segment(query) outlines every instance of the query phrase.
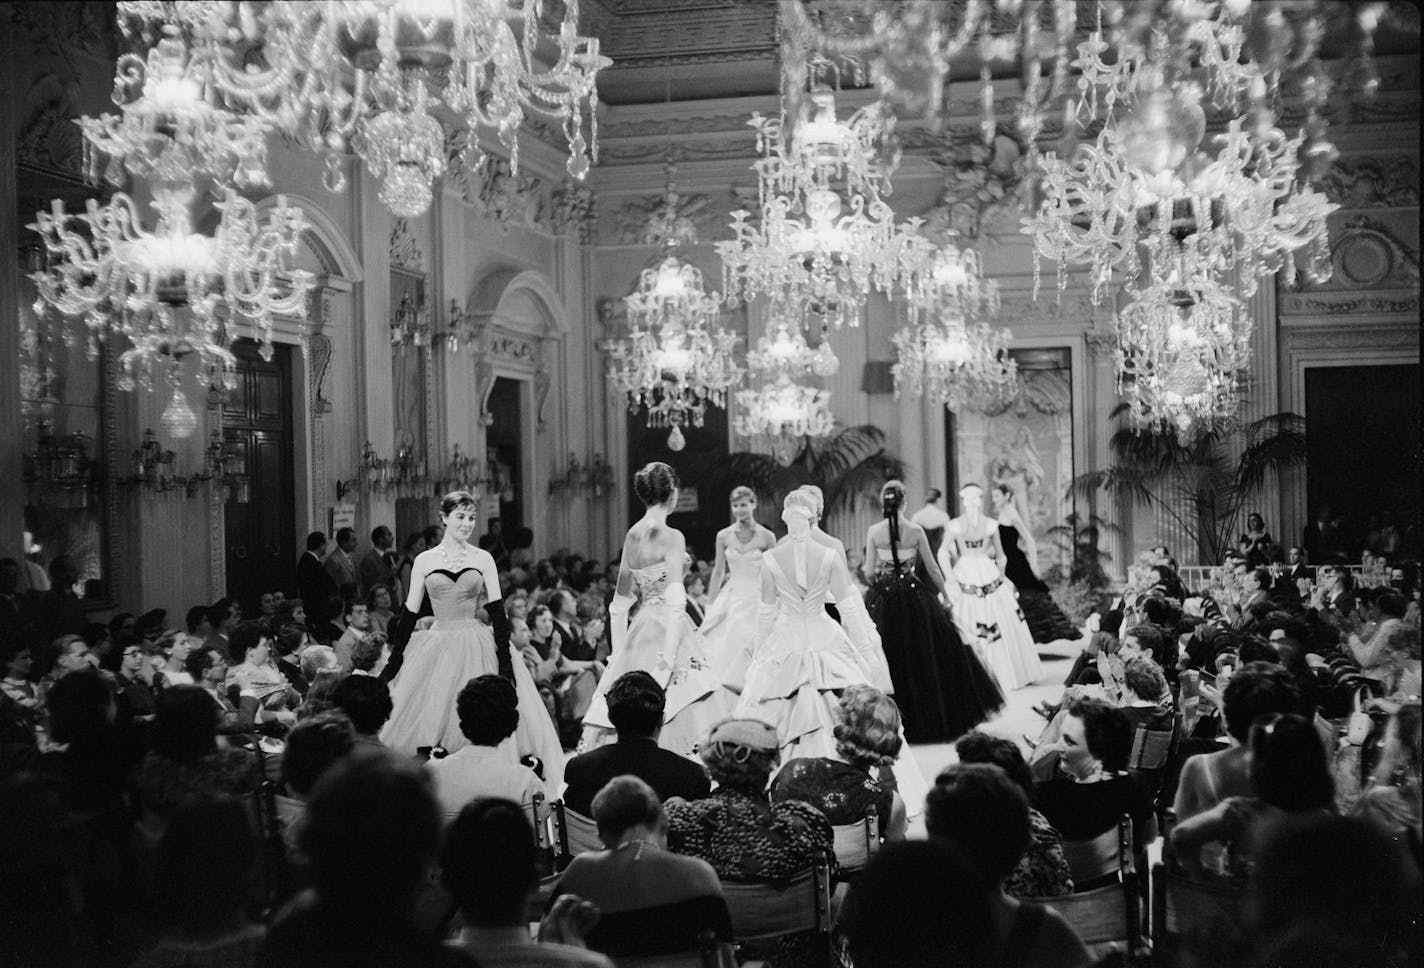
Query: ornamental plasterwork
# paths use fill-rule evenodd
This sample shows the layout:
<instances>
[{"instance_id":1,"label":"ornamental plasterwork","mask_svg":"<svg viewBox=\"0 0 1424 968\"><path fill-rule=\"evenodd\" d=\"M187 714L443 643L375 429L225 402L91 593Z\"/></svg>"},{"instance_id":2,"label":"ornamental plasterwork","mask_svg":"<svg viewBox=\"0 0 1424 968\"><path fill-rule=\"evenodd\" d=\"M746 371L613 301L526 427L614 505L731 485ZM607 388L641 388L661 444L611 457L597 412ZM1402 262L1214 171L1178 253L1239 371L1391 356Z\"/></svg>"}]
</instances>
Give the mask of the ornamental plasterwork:
<instances>
[{"instance_id":1,"label":"ornamental plasterwork","mask_svg":"<svg viewBox=\"0 0 1424 968\"><path fill-rule=\"evenodd\" d=\"M1094 307L1089 292L1070 289L1060 295L1050 286L1044 286L1035 301L1031 292L1006 292L1001 295L1001 308L995 322L1014 330L1041 327L1076 330L1082 328L1092 328L1097 317L1109 311L1104 307Z\"/></svg>"},{"instance_id":2,"label":"ornamental plasterwork","mask_svg":"<svg viewBox=\"0 0 1424 968\"><path fill-rule=\"evenodd\" d=\"M588 185L569 182L552 192L550 226L558 235L573 235L581 244L592 244L598 241L597 223L598 211L596 194Z\"/></svg>"},{"instance_id":3,"label":"ornamental plasterwork","mask_svg":"<svg viewBox=\"0 0 1424 968\"><path fill-rule=\"evenodd\" d=\"M1365 328L1351 326L1347 328L1333 327L1307 328L1287 327L1282 331L1288 351L1314 350L1332 350L1385 349L1398 348L1407 351L1412 349L1417 355L1419 344L1419 333L1416 327L1408 326Z\"/></svg>"},{"instance_id":4,"label":"ornamental plasterwork","mask_svg":"<svg viewBox=\"0 0 1424 968\"><path fill-rule=\"evenodd\" d=\"M612 213L617 244L653 246L662 245L670 234L683 244L695 238L711 239L721 235L729 220L727 212L715 205L711 196L704 194L679 194L675 217L670 220L661 217L666 205L666 194L660 194L632 197L624 202Z\"/></svg>"},{"instance_id":5,"label":"ornamental plasterwork","mask_svg":"<svg viewBox=\"0 0 1424 968\"><path fill-rule=\"evenodd\" d=\"M416 235L412 232L409 220L400 216L393 216L389 248L390 265L394 268L400 268L422 274L426 272L425 258Z\"/></svg>"},{"instance_id":6,"label":"ornamental plasterwork","mask_svg":"<svg viewBox=\"0 0 1424 968\"><path fill-rule=\"evenodd\" d=\"M922 214L925 233L938 244L949 241L951 232L965 242L983 236L993 239L1019 234L1019 222L1023 214L1022 194L1027 184L1027 167L1024 150L1016 138L1002 126L992 145L986 146L977 131L966 129L947 132L935 162L944 170L944 188L936 205Z\"/></svg>"},{"instance_id":7,"label":"ornamental plasterwork","mask_svg":"<svg viewBox=\"0 0 1424 968\"><path fill-rule=\"evenodd\" d=\"M1320 285L1301 285L1302 292L1320 295L1330 291L1349 290L1393 290L1417 289L1420 284L1419 253L1403 240L1384 222L1360 214L1332 227L1331 258L1333 273L1330 280Z\"/></svg>"},{"instance_id":8,"label":"ornamental plasterwork","mask_svg":"<svg viewBox=\"0 0 1424 968\"><path fill-rule=\"evenodd\" d=\"M1294 293L1284 294L1280 299L1281 313L1291 315L1328 315L1333 316L1345 314L1374 315L1379 314L1402 314L1419 316L1421 308L1419 293L1367 294L1349 291L1337 291L1306 294Z\"/></svg>"},{"instance_id":9,"label":"ornamental plasterwork","mask_svg":"<svg viewBox=\"0 0 1424 968\"><path fill-rule=\"evenodd\" d=\"M1315 187L1344 209L1414 207L1420 204L1420 173L1417 155L1399 155L1391 157L1365 156L1348 157L1338 160L1323 177L1316 180Z\"/></svg>"}]
</instances>

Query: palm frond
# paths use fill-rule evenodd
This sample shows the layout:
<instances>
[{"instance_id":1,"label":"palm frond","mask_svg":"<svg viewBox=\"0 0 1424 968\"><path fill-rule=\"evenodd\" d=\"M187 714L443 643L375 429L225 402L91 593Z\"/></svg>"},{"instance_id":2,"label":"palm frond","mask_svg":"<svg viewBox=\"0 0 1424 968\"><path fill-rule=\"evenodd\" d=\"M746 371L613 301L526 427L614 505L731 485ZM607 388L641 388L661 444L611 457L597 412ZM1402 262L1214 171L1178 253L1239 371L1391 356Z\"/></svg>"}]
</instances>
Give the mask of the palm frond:
<instances>
[{"instance_id":1,"label":"palm frond","mask_svg":"<svg viewBox=\"0 0 1424 968\"><path fill-rule=\"evenodd\" d=\"M905 468L902 461L880 450L851 467L846 472L829 484L826 490L827 513L837 510L853 511L858 499L877 501L880 490L886 481L904 477Z\"/></svg>"}]
</instances>

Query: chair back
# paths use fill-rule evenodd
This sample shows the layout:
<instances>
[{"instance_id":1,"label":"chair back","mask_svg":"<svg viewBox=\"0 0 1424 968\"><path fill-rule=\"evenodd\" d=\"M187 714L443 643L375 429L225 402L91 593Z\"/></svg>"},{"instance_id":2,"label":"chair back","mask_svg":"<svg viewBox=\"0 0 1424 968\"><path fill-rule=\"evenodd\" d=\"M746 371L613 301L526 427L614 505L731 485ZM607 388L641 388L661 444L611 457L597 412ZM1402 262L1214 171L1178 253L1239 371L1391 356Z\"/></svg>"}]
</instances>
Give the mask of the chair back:
<instances>
[{"instance_id":1,"label":"chair back","mask_svg":"<svg viewBox=\"0 0 1424 968\"><path fill-rule=\"evenodd\" d=\"M1075 880L1083 883L1117 872L1121 882L1074 894L1035 899L1031 901L1054 909L1072 925L1085 945L1124 945L1130 962L1142 947L1141 895L1134 857L1131 816L1123 813L1114 829L1093 840L1077 842L1065 841L1063 847ZM1092 866L1074 866L1075 853L1079 864Z\"/></svg>"},{"instance_id":2,"label":"chair back","mask_svg":"<svg viewBox=\"0 0 1424 968\"><path fill-rule=\"evenodd\" d=\"M1085 884L1132 867L1132 830L1130 818L1125 813L1117 825L1092 839L1077 841L1064 840L1061 846L1075 883Z\"/></svg>"},{"instance_id":3,"label":"chair back","mask_svg":"<svg viewBox=\"0 0 1424 968\"><path fill-rule=\"evenodd\" d=\"M610 957L616 968L737 968L735 948L730 943L718 942L712 931L707 930L702 933L701 943L698 949L681 953L643 956L628 956Z\"/></svg>"},{"instance_id":4,"label":"chair back","mask_svg":"<svg viewBox=\"0 0 1424 968\"><path fill-rule=\"evenodd\" d=\"M1139 726L1135 731L1129 762L1129 768L1141 770L1159 770L1165 767L1171 750L1175 731L1171 729L1165 730L1151 730Z\"/></svg>"},{"instance_id":5,"label":"chair back","mask_svg":"<svg viewBox=\"0 0 1424 968\"><path fill-rule=\"evenodd\" d=\"M1152 868L1153 900L1152 930L1154 963L1165 968L1200 968L1204 966L1233 964L1242 940L1242 913L1246 899L1243 891L1225 883L1215 883L1190 876L1170 865L1159 863Z\"/></svg>"},{"instance_id":6,"label":"chair back","mask_svg":"<svg viewBox=\"0 0 1424 968\"><path fill-rule=\"evenodd\" d=\"M856 871L864 867L879 849L882 843L877 808L871 804L862 820L851 824L833 826L833 851L842 873Z\"/></svg>"},{"instance_id":7,"label":"chair back","mask_svg":"<svg viewBox=\"0 0 1424 968\"><path fill-rule=\"evenodd\" d=\"M553 824L558 853L558 865L560 870L566 868L573 857L583 853L602 851L606 848L599 836L595 821L567 808L562 800L553 802Z\"/></svg>"},{"instance_id":8,"label":"chair back","mask_svg":"<svg viewBox=\"0 0 1424 968\"><path fill-rule=\"evenodd\" d=\"M543 793L535 793L531 801L520 805L529 817L535 835L536 855L536 867L541 880L550 878L558 873L555 828L553 812Z\"/></svg>"},{"instance_id":9,"label":"chair back","mask_svg":"<svg viewBox=\"0 0 1424 968\"><path fill-rule=\"evenodd\" d=\"M723 883L723 892L730 915L735 941L742 942L763 940L804 932L827 934L829 929L830 885L829 865L825 857L819 857L809 870L783 885Z\"/></svg>"}]
</instances>

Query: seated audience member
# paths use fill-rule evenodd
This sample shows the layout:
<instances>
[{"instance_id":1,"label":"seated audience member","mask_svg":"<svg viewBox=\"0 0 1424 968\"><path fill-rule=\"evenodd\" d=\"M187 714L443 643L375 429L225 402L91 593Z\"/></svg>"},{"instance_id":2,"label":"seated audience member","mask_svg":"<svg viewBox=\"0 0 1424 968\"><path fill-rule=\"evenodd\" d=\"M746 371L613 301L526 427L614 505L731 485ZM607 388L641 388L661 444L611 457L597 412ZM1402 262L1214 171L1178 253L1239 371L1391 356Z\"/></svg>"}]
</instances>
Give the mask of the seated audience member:
<instances>
[{"instance_id":1,"label":"seated audience member","mask_svg":"<svg viewBox=\"0 0 1424 968\"><path fill-rule=\"evenodd\" d=\"M351 672L352 667L352 652L358 642L368 637L373 630L367 605L364 600L353 599L344 603L341 614L344 622L343 632L332 643L343 671Z\"/></svg>"},{"instance_id":2,"label":"seated audience member","mask_svg":"<svg viewBox=\"0 0 1424 968\"><path fill-rule=\"evenodd\" d=\"M1377 664L1372 671L1364 674L1380 681L1385 696L1398 701L1406 701L1421 694L1420 630L1401 624L1377 634Z\"/></svg>"},{"instance_id":3,"label":"seated audience member","mask_svg":"<svg viewBox=\"0 0 1424 968\"><path fill-rule=\"evenodd\" d=\"M1149 658L1143 656L1126 663L1124 673L1124 687L1121 708L1135 729L1139 727L1150 730L1164 731L1172 729L1173 712L1171 702L1166 706L1161 705L1163 694L1170 695L1162 670Z\"/></svg>"},{"instance_id":4,"label":"seated audience member","mask_svg":"<svg viewBox=\"0 0 1424 968\"><path fill-rule=\"evenodd\" d=\"M181 685L196 685L195 681L186 669L187 660L190 654L201 647L201 641L194 636L178 634L168 644L166 659L154 676L155 691L160 692L167 687Z\"/></svg>"},{"instance_id":5,"label":"seated audience member","mask_svg":"<svg viewBox=\"0 0 1424 968\"><path fill-rule=\"evenodd\" d=\"M382 753L346 757L321 778L308 803L299 843L308 861L313 890L285 910L271 925L259 962L266 968L451 968L475 964L471 959L411 927L413 905L435 862L441 829L440 811L428 776L418 763Z\"/></svg>"},{"instance_id":6,"label":"seated audience member","mask_svg":"<svg viewBox=\"0 0 1424 968\"><path fill-rule=\"evenodd\" d=\"M383 667L388 649L385 633L372 632L360 638L353 644L351 652L351 674L364 677L377 677Z\"/></svg>"},{"instance_id":7,"label":"seated audience member","mask_svg":"<svg viewBox=\"0 0 1424 968\"><path fill-rule=\"evenodd\" d=\"M181 807L194 801L219 796L244 796L256 790L262 780L255 757L248 750L219 747L217 740L220 710L206 691L196 686L172 686L157 696L155 721L151 736L151 749L138 766L133 779L142 813L153 822L149 832L157 835L168 818Z\"/></svg>"},{"instance_id":8,"label":"seated audience member","mask_svg":"<svg viewBox=\"0 0 1424 968\"><path fill-rule=\"evenodd\" d=\"M901 751L901 715L892 698L872 686L858 685L845 689L839 701L840 718L834 729L836 758L801 758L789 760L778 773L770 789L771 802L802 801L815 805L833 826L861 822L870 806L876 807L880 827L888 840L903 840L907 821L905 804L896 790L879 778L879 771L889 769Z\"/></svg>"},{"instance_id":9,"label":"seated audience member","mask_svg":"<svg viewBox=\"0 0 1424 968\"><path fill-rule=\"evenodd\" d=\"M649 673L636 670L625 674L612 684L607 694L609 718L617 733L617 741L571 758L565 766L566 787L562 798L566 808L584 816L591 816L593 798L614 776L635 775L648 784L663 802L672 797L695 800L707 795L711 787L706 771L698 764L657 745L665 704L665 691Z\"/></svg>"},{"instance_id":10,"label":"seated audience member","mask_svg":"<svg viewBox=\"0 0 1424 968\"><path fill-rule=\"evenodd\" d=\"M862 871L847 898L840 921L847 938L850 957L856 968L996 968L1005 963L994 956L997 943L989 885L953 846L937 841L912 841L886 845Z\"/></svg>"},{"instance_id":11,"label":"seated audience member","mask_svg":"<svg viewBox=\"0 0 1424 968\"><path fill-rule=\"evenodd\" d=\"M197 965L256 967L265 929L248 918L248 908L253 904L260 846L247 805L236 799L222 798L196 801L174 813L159 845L157 871L158 905L162 926L157 944L135 963L134 968L186 968Z\"/></svg>"},{"instance_id":12,"label":"seated audience member","mask_svg":"<svg viewBox=\"0 0 1424 968\"><path fill-rule=\"evenodd\" d=\"M1394 837L1405 838L1412 832L1417 838L1421 823L1421 705L1417 700L1403 705L1392 716L1386 730L1379 760L1368 785L1354 807L1354 815L1368 818Z\"/></svg>"},{"instance_id":13,"label":"seated audience member","mask_svg":"<svg viewBox=\"0 0 1424 968\"><path fill-rule=\"evenodd\" d=\"M1015 871L1031 841L1030 806L1022 791L999 767L988 764L954 764L940 774L926 799L926 827L931 838L953 844L982 877L987 888L994 929L997 965L1034 966L1042 965L1087 966L1092 960L1071 927L1057 913L1037 905L1024 905L1004 889L1007 878Z\"/></svg>"},{"instance_id":14,"label":"seated audience member","mask_svg":"<svg viewBox=\"0 0 1424 968\"><path fill-rule=\"evenodd\" d=\"M302 705L298 711L298 719L334 708L332 696L337 685L344 679L346 674L341 670L333 649L324 645L311 645L305 651L302 661L303 674L308 677L310 685Z\"/></svg>"},{"instance_id":15,"label":"seated audience member","mask_svg":"<svg viewBox=\"0 0 1424 968\"><path fill-rule=\"evenodd\" d=\"M509 752L499 747L516 732L519 716L516 691L512 682L498 675L486 674L470 680L461 690L457 698L457 709L461 731L470 744L440 759L431 759L426 766L433 779L437 801L446 817L453 817L472 800L491 797L505 799L522 804L532 801L535 794L545 792L543 782L531 769L515 761Z\"/></svg>"},{"instance_id":16,"label":"seated audience member","mask_svg":"<svg viewBox=\"0 0 1424 968\"><path fill-rule=\"evenodd\" d=\"M810 804L795 801L769 802L767 784L780 756L776 728L758 719L727 719L714 726L699 754L717 788L705 798L691 802L676 797L666 804L669 825L668 842L673 851L707 860L722 880L757 883L785 881L806 871L833 848L833 832L826 818ZM809 935L792 935L775 942L773 964L804 960L814 941Z\"/></svg>"},{"instance_id":17,"label":"seated audience member","mask_svg":"<svg viewBox=\"0 0 1424 968\"><path fill-rule=\"evenodd\" d=\"M1244 934L1249 944L1242 963L1253 968L1349 968L1418 965L1423 954L1418 920L1421 900L1419 867L1401 843L1365 821L1321 813L1285 821L1269 832L1260 847L1249 881Z\"/></svg>"},{"instance_id":18,"label":"seated audience member","mask_svg":"<svg viewBox=\"0 0 1424 968\"><path fill-rule=\"evenodd\" d=\"M106 668L111 667L123 717L129 721L148 722L153 719L155 697L149 681L145 676L152 673L142 646L137 641L130 641L126 644L115 647L105 661Z\"/></svg>"},{"instance_id":19,"label":"seated audience member","mask_svg":"<svg viewBox=\"0 0 1424 968\"><path fill-rule=\"evenodd\" d=\"M1247 745L1251 724L1263 714L1296 712L1300 701L1299 692L1287 671L1279 666L1262 662L1247 664L1231 677L1222 696L1224 723L1232 745L1217 752L1190 756L1183 764L1174 804L1178 822L1184 821L1211 808L1226 798L1250 795Z\"/></svg>"},{"instance_id":20,"label":"seated audience member","mask_svg":"<svg viewBox=\"0 0 1424 968\"><path fill-rule=\"evenodd\" d=\"M276 666L288 683L304 698L311 684L302 670L302 662L303 654L310 641L305 626L297 623L288 622L279 626L274 637L274 652L276 656Z\"/></svg>"},{"instance_id":21,"label":"seated audience member","mask_svg":"<svg viewBox=\"0 0 1424 968\"><path fill-rule=\"evenodd\" d=\"M1071 704L1063 721L1061 740L1057 743L1058 763L1053 777L1036 786L1037 806L1050 823L1068 840L1089 840L1115 827L1123 812L1132 816L1135 844L1146 846L1154 806L1152 788L1141 777L1128 773L1127 766L1133 739L1133 729L1125 713L1098 700L1084 699ZM1078 890L1090 889L1091 885L1078 884Z\"/></svg>"},{"instance_id":22,"label":"seated audience member","mask_svg":"<svg viewBox=\"0 0 1424 968\"><path fill-rule=\"evenodd\" d=\"M987 764L997 766L1022 790L1029 803L1030 841L1017 866L1005 882L1004 889L1011 897L1030 898L1058 896L1073 893L1074 887L1070 871L1062 850L1062 836L1032 804L1034 792L1033 778L1018 746L1012 741L976 731L960 738L954 746L961 764Z\"/></svg>"},{"instance_id":23,"label":"seated audience member","mask_svg":"<svg viewBox=\"0 0 1424 968\"><path fill-rule=\"evenodd\" d=\"M3 733L0 737L0 743L31 744L40 710L40 703L32 677L34 664L31 649L17 643L9 642L0 647L4 654L3 662L5 669L3 682L0 686L0 719L3 723Z\"/></svg>"},{"instance_id":24,"label":"seated audience member","mask_svg":"<svg viewBox=\"0 0 1424 968\"><path fill-rule=\"evenodd\" d=\"M356 743L358 747L385 748L377 735L392 713L393 705L388 685L377 678L352 674L340 681L332 692L332 700L336 708L349 718L356 732Z\"/></svg>"},{"instance_id":25,"label":"seated audience member","mask_svg":"<svg viewBox=\"0 0 1424 968\"><path fill-rule=\"evenodd\" d=\"M328 769L348 755L356 747L356 733L349 719L339 710L315 715L299 722L288 735L281 765L281 779L284 792L274 796L275 808L286 849L286 859L290 867L305 867L298 848L305 804L316 784Z\"/></svg>"},{"instance_id":26,"label":"seated audience member","mask_svg":"<svg viewBox=\"0 0 1424 968\"><path fill-rule=\"evenodd\" d=\"M588 950L585 945L544 940L553 933L569 942L578 939L598 917L596 908L567 893L555 901L536 942L530 936L528 912L538 887L535 838L528 817L518 804L503 799L483 799L467 805L447 828L440 854L441 880L458 904L464 923L456 945L488 968L613 968L606 956Z\"/></svg>"},{"instance_id":27,"label":"seated audience member","mask_svg":"<svg viewBox=\"0 0 1424 968\"><path fill-rule=\"evenodd\" d=\"M253 696L260 707L271 710L297 707L301 698L271 660L272 639L264 626L256 622L245 622L238 625L231 633L228 644L231 666L228 673L228 682L237 684L241 693Z\"/></svg>"},{"instance_id":28,"label":"seated audience member","mask_svg":"<svg viewBox=\"0 0 1424 968\"><path fill-rule=\"evenodd\" d=\"M49 751L40 751L34 744L24 744L7 766L17 770L30 770L40 775L60 798L65 809L90 816L123 807L123 785L138 753L116 726L117 704L112 686L95 671L79 669L57 681L46 697L48 736L53 745Z\"/></svg>"},{"instance_id":29,"label":"seated audience member","mask_svg":"<svg viewBox=\"0 0 1424 968\"><path fill-rule=\"evenodd\" d=\"M384 584L374 584L368 590L366 599L372 630L383 634L387 632L389 624L395 617L391 588Z\"/></svg>"},{"instance_id":30,"label":"seated audience member","mask_svg":"<svg viewBox=\"0 0 1424 968\"><path fill-rule=\"evenodd\" d=\"M576 856L562 875L557 891L593 904L601 914L598 923L586 934L589 947L613 956L656 955L696 950L700 933L710 928L721 941L731 940L730 920L718 874L706 861L668 851L668 822L656 792L638 777L623 776L612 779L594 798L593 815L606 850Z\"/></svg>"},{"instance_id":31,"label":"seated audience member","mask_svg":"<svg viewBox=\"0 0 1424 968\"><path fill-rule=\"evenodd\" d=\"M1205 812L1179 823L1171 833L1172 848L1179 862L1188 870L1201 871L1204 867L1201 847L1211 843L1222 843L1227 849L1220 862L1210 861L1215 873L1236 878L1248 871L1264 829L1286 816L1333 811L1334 786L1320 739L1311 722L1295 714L1272 714L1256 719L1249 734L1247 764L1251 788L1250 795L1229 797Z\"/></svg>"}]
</instances>

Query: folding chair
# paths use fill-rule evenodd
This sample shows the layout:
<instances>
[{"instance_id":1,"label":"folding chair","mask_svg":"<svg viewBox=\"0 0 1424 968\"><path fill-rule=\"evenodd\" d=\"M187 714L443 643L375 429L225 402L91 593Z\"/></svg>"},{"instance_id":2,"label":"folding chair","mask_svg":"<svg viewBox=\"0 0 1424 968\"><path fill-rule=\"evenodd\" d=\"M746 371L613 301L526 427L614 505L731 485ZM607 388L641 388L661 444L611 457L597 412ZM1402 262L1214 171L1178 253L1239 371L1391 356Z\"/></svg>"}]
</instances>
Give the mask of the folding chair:
<instances>
[{"instance_id":1,"label":"folding chair","mask_svg":"<svg viewBox=\"0 0 1424 968\"><path fill-rule=\"evenodd\" d=\"M556 800L551 807L557 847L557 866L560 871L566 868L573 857L583 853L602 851L606 848L599 837L595 821L567 808L561 800Z\"/></svg>"},{"instance_id":2,"label":"folding chair","mask_svg":"<svg viewBox=\"0 0 1424 968\"><path fill-rule=\"evenodd\" d=\"M1168 760L1176 733L1175 728L1166 730L1151 730L1139 726L1135 731L1128 765L1130 769L1149 771L1159 771L1164 768Z\"/></svg>"},{"instance_id":3,"label":"folding chair","mask_svg":"<svg viewBox=\"0 0 1424 968\"><path fill-rule=\"evenodd\" d=\"M1064 840L1061 846L1074 883L1086 884L1120 873L1123 869L1123 854L1132 852L1132 833L1130 816L1124 814L1116 826L1089 840Z\"/></svg>"},{"instance_id":4,"label":"folding chair","mask_svg":"<svg viewBox=\"0 0 1424 968\"><path fill-rule=\"evenodd\" d=\"M612 957L616 968L737 968L737 964L734 946L717 940L713 932L709 930L703 932L698 949L682 953L646 956Z\"/></svg>"},{"instance_id":5,"label":"folding chair","mask_svg":"<svg viewBox=\"0 0 1424 968\"><path fill-rule=\"evenodd\" d=\"M1233 963L1241 942L1241 915L1245 902L1244 892L1226 883L1216 884L1188 876L1171 864L1159 863L1152 868L1152 931L1154 963L1163 968L1202 968Z\"/></svg>"},{"instance_id":6,"label":"folding chair","mask_svg":"<svg viewBox=\"0 0 1424 968\"><path fill-rule=\"evenodd\" d=\"M1134 857L1131 818L1124 813L1116 829L1092 841L1079 842L1078 862L1102 877L1115 868L1121 875L1121 882L1074 894L1034 899L1024 899L1025 903L1041 904L1056 911L1068 921L1095 956L1105 955L1109 949L1122 947L1130 965L1136 963L1143 949L1140 891ZM1109 835L1114 843L1107 847Z\"/></svg>"},{"instance_id":7,"label":"folding chair","mask_svg":"<svg viewBox=\"0 0 1424 968\"><path fill-rule=\"evenodd\" d=\"M833 826L833 850L842 874L858 871L866 865L883 843L877 809L871 804L862 820L851 824Z\"/></svg>"},{"instance_id":8,"label":"folding chair","mask_svg":"<svg viewBox=\"0 0 1424 968\"><path fill-rule=\"evenodd\" d=\"M813 932L830 957L830 873L828 860L822 856L813 863L811 869L781 886L766 884L745 884L723 881L723 890L732 923L734 940L738 943L765 941L793 934Z\"/></svg>"}]
</instances>

